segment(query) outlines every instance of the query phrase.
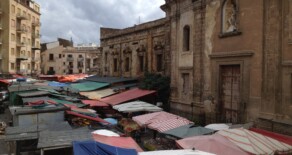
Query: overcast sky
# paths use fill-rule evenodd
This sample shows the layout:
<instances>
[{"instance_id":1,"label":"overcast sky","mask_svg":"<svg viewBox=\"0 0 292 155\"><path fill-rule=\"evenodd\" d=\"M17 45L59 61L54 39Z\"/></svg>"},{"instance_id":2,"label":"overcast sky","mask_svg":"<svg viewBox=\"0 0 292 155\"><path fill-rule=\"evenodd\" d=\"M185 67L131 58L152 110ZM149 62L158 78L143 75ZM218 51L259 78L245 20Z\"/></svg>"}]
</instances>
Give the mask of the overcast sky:
<instances>
[{"instance_id":1,"label":"overcast sky","mask_svg":"<svg viewBox=\"0 0 292 155\"><path fill-rule=\"evenodd\" d=\"M91 42L99 44L100 27L121 28L129 27L139 23L139 16L140 18L140 23L150 21L161 18L165 16L164 12L159 7L164 4L164 0L34 0L41 5L41 23L42 21L41 30L42 36L41 40L44 42L56 41L58 37L68 39L73 38L74 43L91 43Z\"/></svg>"}]
</instances>

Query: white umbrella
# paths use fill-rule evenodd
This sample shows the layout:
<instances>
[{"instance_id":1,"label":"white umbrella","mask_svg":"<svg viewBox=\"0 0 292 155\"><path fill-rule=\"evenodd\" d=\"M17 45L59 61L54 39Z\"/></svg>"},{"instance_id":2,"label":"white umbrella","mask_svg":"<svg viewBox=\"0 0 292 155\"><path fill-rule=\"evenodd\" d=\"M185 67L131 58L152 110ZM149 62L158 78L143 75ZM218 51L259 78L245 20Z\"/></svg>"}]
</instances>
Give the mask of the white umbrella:
<instances>
[{"instance_id":1,"label":"white umbrella","mask_svg":"<svg viewBox=\"0 0 292 155\"><path fill-rule=\"evenodd\" d=\"M125 103L119 105L113 106L113 108L121 112L135 112L144 111L153 112L162 111L162 109L161 108L156 106L149 103L148 103L141 101L135 101L131 102Z\"/></svg>"},{"instance_id":2,"label":"white umbrella","mask_svg":"<svg viewBox=\"0 0 292 155\"><path fill-rule=\"evenodd\" d=\"M120 135L114 132L109 130L101 129L102 130L97 130L93 132L92 133L92 134L96 134L110 137L120 137Z\"/></svg>"},{"instance_id":3,"label":"white umbrella","mask_svg":"<svg viewBox=\"0 0 292 155\"><path fill-rule=\"evenodd\" d=\"M225 124L210 124L204 127L207 128L218 131L221 130L228 129L231 127L229 125Z\"/></svg>"}]
</instances>

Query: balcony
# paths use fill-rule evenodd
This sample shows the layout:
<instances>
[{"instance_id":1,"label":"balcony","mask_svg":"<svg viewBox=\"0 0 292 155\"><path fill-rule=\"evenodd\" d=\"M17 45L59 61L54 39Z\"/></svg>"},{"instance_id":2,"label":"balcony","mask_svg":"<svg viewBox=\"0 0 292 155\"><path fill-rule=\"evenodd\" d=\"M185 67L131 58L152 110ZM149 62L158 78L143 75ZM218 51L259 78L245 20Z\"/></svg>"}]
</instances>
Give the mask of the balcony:
<instances>
[{"instance_id":1,"label":"balcony","mask_svg":"<svg viewBox=\"0 0 292 155\"><path fill-rule=\"evenodd\" d=\"M67 61L71 62L75 60L74 59L73 57L67 57Z\"/></svg>"},{"instance_id":2,"label":"balcony","mask_svg":"<svg viewBox=\"0 0 292 155\"><path fill-rule=\"evenodd\" d=\"M35 57L31 57L31 61L34 62L36 62L40 60L40 58L33 56Z\"/></svg>"},{"instance_id":3,"label":"balcony","mask_svg":"<svg viewBox=\"0 0 292 155\"><path fill-rule=\"evenodd\" d=\"M33 44L32 46L32 50L40 50L40 45Z\"/></svg>"},{"instance_id":4,"label":"balcony","mask_svg":"<svg viewBox=\"0 0 292 155\"><path fill-rule=\"evenodd\" d=\"M21 13L17 13L16 18L20 20L27 20L28 19L27 15Z\"/></svg>"},{"instance_id":5,"label":"balcony","mask_svg":"<svg viewBox=\"0 0 292 155\"><path fill-rule=\"evenodd\" d=\"M27 45L23 42L17 41L16 46L19 47L25 47Z\"/></svg>"},{"instance_id":6,"label":"balcony","mask_svg":"<svg viewBox=\"0 0 292 155\"><path fill-rule=\"evenodd\" d=\"M41 23L38 21L33 21L32 24L33 27L37 27L41 26Z\"/></svg>"},{"instance_id":7,"label":"balcony","mask_svg":"<svg viewBox=\"0 0 292 155\"><path fill-rule=\"evenodd\" d=\"M27 60L28 58L29 57L23 54L17 54L16 57L17 60Z\"/></svg>"},{"instance_id":8,"label":"balcony","mask_svg":"<svg viewBox=\"0 0 292 155\"><path fill-rule=\"evenodd\" d=\"M19 33L26 33L28 31L24 28L26 27L18 26L16 30L18 34Z\"/></svg>"},{"instance_id":9,"label":"balcony","mask_svg":"<svg viewBox=\"0 0 292 155\"><path fill-rule=\"evenodd\" d=\"M82 57L78 57L77 60L79 62L83 62L84 60L84 58Z\"/></svg>"},{"instance_id":10,"label":"balcony","mask_svg":"<svg viewBox=\"0 0 292 155\"><path fill-rule=\"evenodd\" d=\"M69 69L73 69L74 68L73 65L69 65L68 68Z\"/></svg>"},{"instance_id":11,"label":"balcony","mask_svg":"<svg viewBox=\"0 0 292 155\"><path fill-rule=\"evenodd\" d=\"M32 38L40 38L42 36L38 33L32 33Z\"/></svg>"}]
</instances>

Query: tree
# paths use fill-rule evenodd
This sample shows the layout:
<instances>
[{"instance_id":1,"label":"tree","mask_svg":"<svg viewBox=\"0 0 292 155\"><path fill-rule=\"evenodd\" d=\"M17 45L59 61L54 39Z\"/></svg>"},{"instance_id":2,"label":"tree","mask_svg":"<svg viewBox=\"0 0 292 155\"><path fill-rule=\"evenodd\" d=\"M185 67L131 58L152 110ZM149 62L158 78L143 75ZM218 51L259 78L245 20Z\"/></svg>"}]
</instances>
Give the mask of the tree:
<instances>
[{"instance_id":1,"label":"tree","mask_svg":"<svg viewBox=\"0 0 292 155\"><path fill-rule=\"evenodd\" d=\"M146 72L139 87L142 89L151 90L156 90L157 92L158 97L158 101L160 101L163 103L164 109L164 110L168 111L170 107L169 106L170 87L170 79L168 76L164 76L160 74L154 73L150 73Z\"/></svg>"}]
</instances>

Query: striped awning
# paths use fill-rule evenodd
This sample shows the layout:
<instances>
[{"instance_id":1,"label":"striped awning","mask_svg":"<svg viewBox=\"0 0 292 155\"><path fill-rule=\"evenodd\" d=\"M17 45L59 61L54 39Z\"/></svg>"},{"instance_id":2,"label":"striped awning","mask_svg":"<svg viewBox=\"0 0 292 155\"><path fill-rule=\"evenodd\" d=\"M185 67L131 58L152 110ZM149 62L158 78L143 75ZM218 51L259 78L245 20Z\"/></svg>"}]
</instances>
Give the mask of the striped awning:
<instances>
[{"instance_id":1,"label":"striped awning","mask_svg":"<svg viewBox=\"0 0 292 155\"><path fill-rule=\"evenodd\" d=\"M159 132L164 132L178 127L190 124L191 122L188 120L180 117L179 119L179 117L177 118L169 119L163 122L158 122L149 124L148 127L149 128L155 130L157 130Z\"/></svg>"},{"instance_id":2,"label":"striped awning","mask_svg":"<svg viewBox=\"0 0 292 155\"><path fill-rule=\"evenodd\" d=\"M133 117L133 120L139 124L141 126L146 126L149 128L162 132L179 127L185 125L192 123L192 122L182 117L169 113L163 111L161 112L157 112Z\"/></svg>"},{"instance_id":3,"label":"striped awning","mask_svg":"<svg viewBox=\"0 0 292 155\"><path fill-rule=\"evenodd\" d=\"M235 144L242 149L250 153L255 154L273 154L277 153L281 154L286 153L284 154L292 153L292 146L271 138L257 133L255 132L244 129L230 129L226 130L222 130L216 133L223 136Z\"/></svg>"}]
</instances>

